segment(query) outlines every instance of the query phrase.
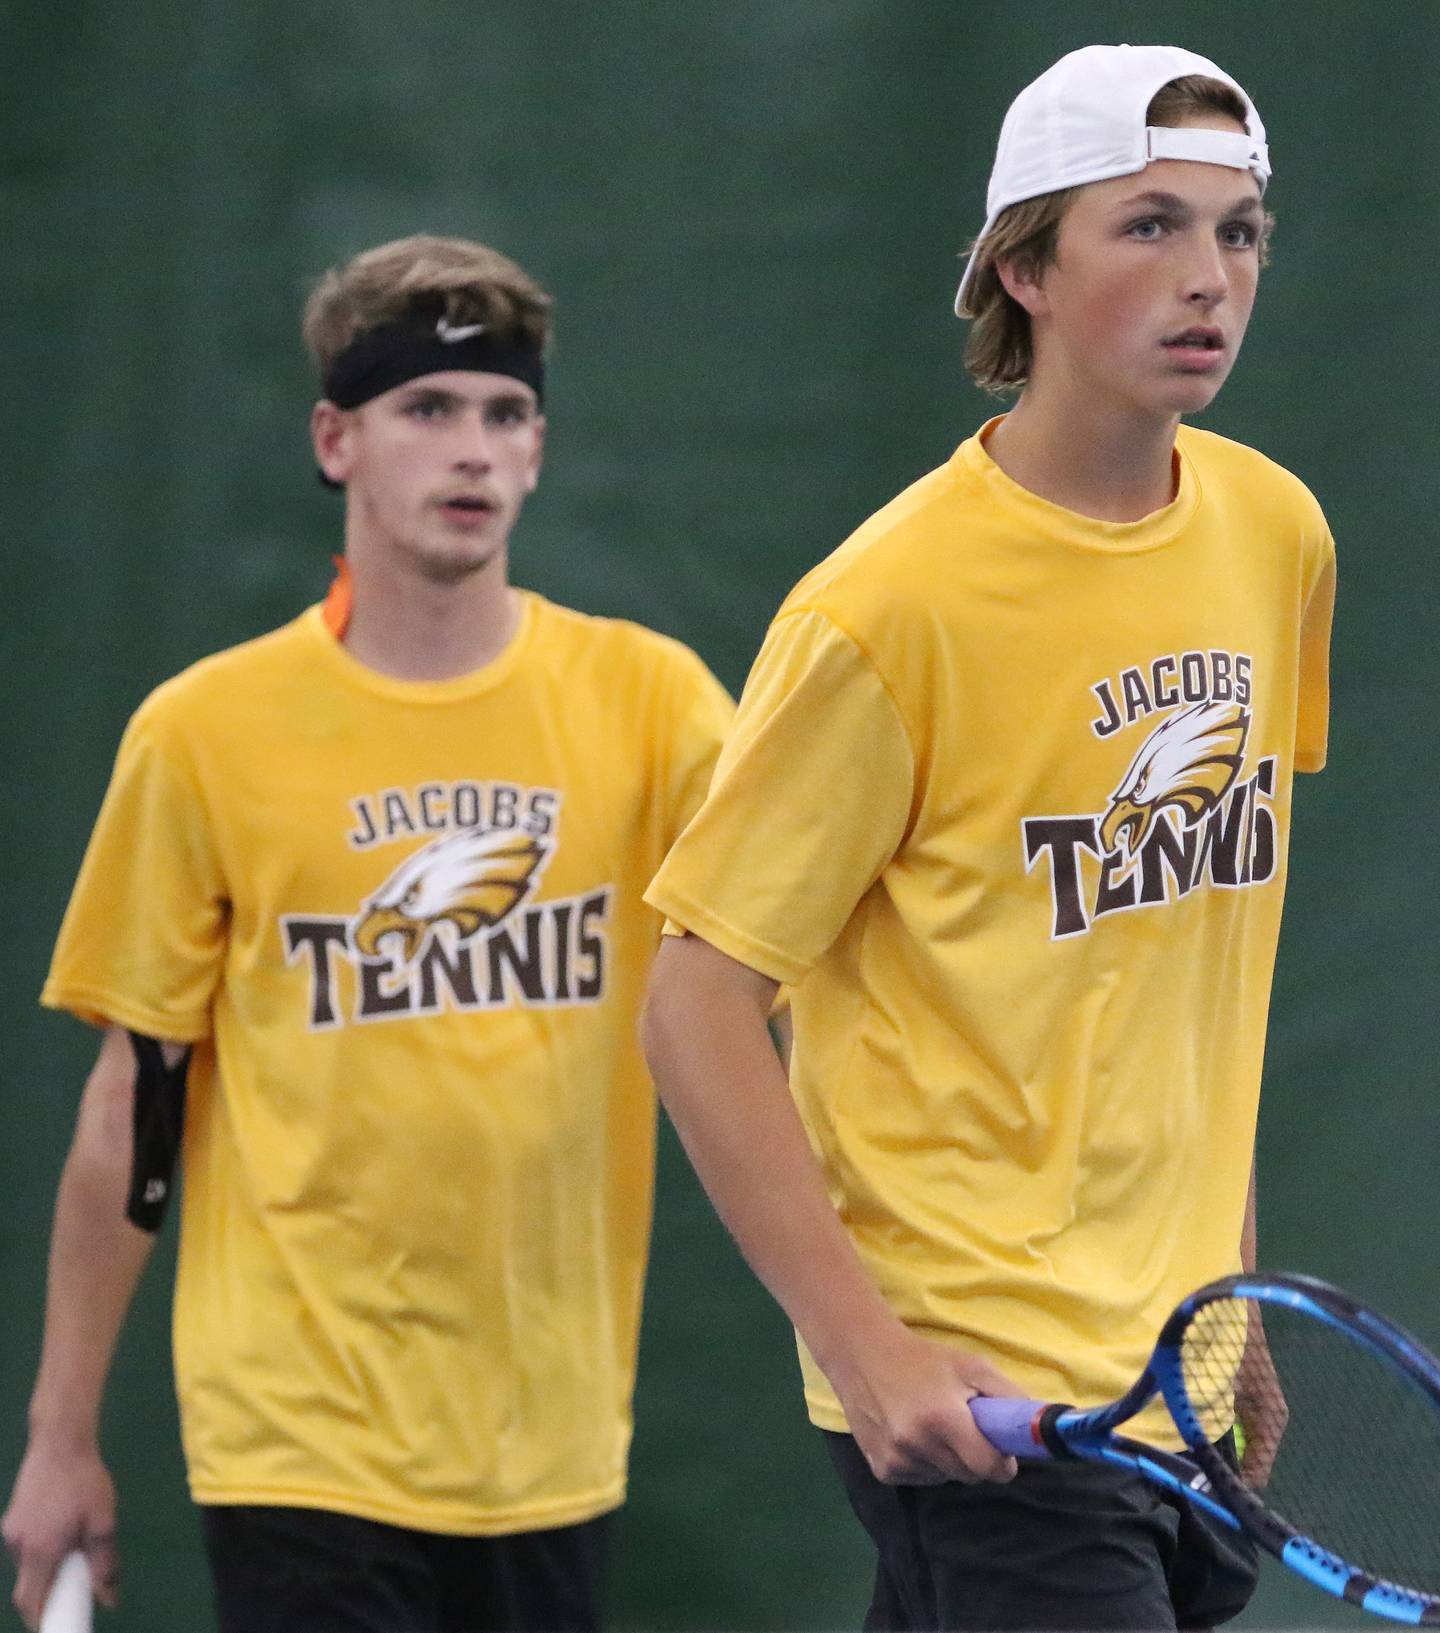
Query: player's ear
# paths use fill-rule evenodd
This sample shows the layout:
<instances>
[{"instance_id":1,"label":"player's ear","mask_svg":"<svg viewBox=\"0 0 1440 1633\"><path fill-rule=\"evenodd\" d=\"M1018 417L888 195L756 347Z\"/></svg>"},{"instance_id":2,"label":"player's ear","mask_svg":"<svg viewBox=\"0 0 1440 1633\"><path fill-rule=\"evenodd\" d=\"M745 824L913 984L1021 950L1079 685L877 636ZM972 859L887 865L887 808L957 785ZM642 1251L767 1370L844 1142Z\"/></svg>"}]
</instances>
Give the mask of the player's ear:
<instances>
[{"instance_id":1,"label":"player's ear","mask_svg":"<svg viewBox=\"0 0 1440 1633\"><path fill-rule=\"evenodd\" d=\"M530 494L536 490L542 465L545 440L548 422L543 414L538 414L534 422L535 434L531 459L527 473L525 491Z\"/></svg>"},{"instance_id":2,"label":"player's ear","mask_svg":"<svg viewBox=\"0 0 1440 1633\"><path fill-rule=\"evenodd\" d=\"M310 426L314 456L320 469L332 482L343 485L351 474L350 416L330 401L323 399L315 404L312 410Z\"/></svg>"},{"instance_id":3,"label":"player's ear","mask_svg":"<svg viewBox=\"0 0 1440 1633\"><path fill-rule=\"evenodd\" d=\"M1006 292L1032 318L1048 309L1043 288L1043 268L1032 255L1012 255L997 258L994 264L997 276Z\"/></svg>"}]
</instances>

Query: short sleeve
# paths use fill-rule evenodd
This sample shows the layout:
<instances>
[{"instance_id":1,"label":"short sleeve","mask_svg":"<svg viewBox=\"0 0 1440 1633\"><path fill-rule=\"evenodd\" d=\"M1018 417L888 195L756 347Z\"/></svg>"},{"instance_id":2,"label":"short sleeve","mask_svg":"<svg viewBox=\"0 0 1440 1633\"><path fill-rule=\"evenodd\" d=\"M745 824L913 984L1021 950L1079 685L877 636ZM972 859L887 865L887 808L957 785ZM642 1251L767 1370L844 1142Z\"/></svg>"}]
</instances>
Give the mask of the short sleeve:
<instances>
[{"instance_id":1,"label":"short sleeve","mask_svg":"<svg viewBox=\"0 0 1440 1633\"><path fill-rule=\"evenodd\" d=\"M206 813L183 753L147 703L128 728L66 912L41 1001L49 1007L67 1010L93 1024L114 1024L163 1039L191 1043L209 1034L211 1002L224 957L229 902Z\"/></svg>"},{"instance_id":2,"label":"short sleeve","mask_svg":"<svg viewBox=\"0 0 1440 1633\"><path fill-rule=\"evenodd\" d=\"M822 612L798 609L775 620L752 670L707 798L654 879L646 897L672 921L775 980L794 983L828 949L900 844L908 826L914 797L914 753L904 722L886 684L859 645Z\"/></svg>"},{"instance_id":3,"label":"short sleeve","mask_svg":"<svg viewBox=\"0 0 1440 1633\"><path fill-rule=\"evenodd\" d=\"M1329 707L1329 655L1335 595L1336 576L1334 544L1327 531L1320 567L1313 581L1302 618L1296 732L1295 766L1301 772L1319 772L1324 766L1327 754Z\"/></svg>"},{"instance_id":4,"label":"short sleeve","mask_svg":"<svg viewBox=\"0 0 1440 1633\"><path fill-rule=\"evenodd\" d=\"M734 701L707 667L687 649L685 656L666 761L665 796L666 826L664 838L667 848L676 839L700 808L711 781L719 754L736 712Z\"/></svg>"}]
</instances>

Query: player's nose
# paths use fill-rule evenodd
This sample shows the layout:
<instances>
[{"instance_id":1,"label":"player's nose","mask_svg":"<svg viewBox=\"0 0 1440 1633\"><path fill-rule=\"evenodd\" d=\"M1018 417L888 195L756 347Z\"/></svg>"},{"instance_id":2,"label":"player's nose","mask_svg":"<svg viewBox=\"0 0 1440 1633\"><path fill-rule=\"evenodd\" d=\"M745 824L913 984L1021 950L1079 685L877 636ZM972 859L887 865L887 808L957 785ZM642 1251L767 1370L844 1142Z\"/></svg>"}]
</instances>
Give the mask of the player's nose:
<instances>
[{"instance_id":1,"label":"player's nose","mask_svg":"<svg viewBox=\"0 0 1440 1633\"><path fill-rule=\"evenodd\" d=\"M1207 233L1196 235L1184 265L1182 294L1188 305L1212 306L1224 298L1229 289L1229 276L1222 249L1212 235Z\"/></svg>"},{"instance_id":2,"label":"player's nose","mask_svg":"<svg viewBox=\"0 0 1440 1633\"><path fill-rule=\"evenodd\" d=\"M457 429L454 462L456 468L470 474L483 474L493 468L495 452L495 433L480 416L465 418Z\"/></svg>"}]
</instances>

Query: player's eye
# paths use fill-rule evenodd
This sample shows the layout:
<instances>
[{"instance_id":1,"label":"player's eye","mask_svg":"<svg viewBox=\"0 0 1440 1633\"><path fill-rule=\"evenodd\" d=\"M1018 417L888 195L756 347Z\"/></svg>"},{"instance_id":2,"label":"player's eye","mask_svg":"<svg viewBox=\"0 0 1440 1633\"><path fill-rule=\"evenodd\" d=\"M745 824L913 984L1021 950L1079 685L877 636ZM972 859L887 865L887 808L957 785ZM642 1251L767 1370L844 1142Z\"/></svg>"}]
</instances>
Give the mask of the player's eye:
<instances>
[{"instance_id":1,"label":"player's eye","mask_svg":"<svg viewBox=\"0 0 1440 1633\"><path fill-rule=\"evenodd\" d=\"M1139 219L1130 223L1126 229L1126 235L1141 241L1155 241L1161 236L1165 225L1160 218L1154 216Z\"/></svg>"},{"instance_id":2,"label":"player's eye","mask_svg":"<svg viewBox=\"0 0 1440 1633\"><path fill-rule=\"evenodd\" d=\"M421 396L411 400L404 408L404 413L409 417L424 421L439 419L445 416L449 407L448 401L442 397Z\"/></svg>"},{"instance_id":3,"label":"player's eye","mask_svg":"<svg viewBox=\"0 0 1440 1633\"><path fill-rule=\"evenodd\" d=\"M1258 231L1250 221L1237 220L1225 224L1221 229L1221 241L1229 248L1243 249L1253 247L1258 241Z\"/></svg>"},{"instance_id":4,"label":"player's eye","mask_svg":"<svg viewBox=\"0 0 1440 1633\"><path fill-rule=\"evenodd\" d=\"M528 423L532 416L529 404L513 400L492 405L487 414L487 422L494 426L511 427Z\"/></svg>"}]
</instances>

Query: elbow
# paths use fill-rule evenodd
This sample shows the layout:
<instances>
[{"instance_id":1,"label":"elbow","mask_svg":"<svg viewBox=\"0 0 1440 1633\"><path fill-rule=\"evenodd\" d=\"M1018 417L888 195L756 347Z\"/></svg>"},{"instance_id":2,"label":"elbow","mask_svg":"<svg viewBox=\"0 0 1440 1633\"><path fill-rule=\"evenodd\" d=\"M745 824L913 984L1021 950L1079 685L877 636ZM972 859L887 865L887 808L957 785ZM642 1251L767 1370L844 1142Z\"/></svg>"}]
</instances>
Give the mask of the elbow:
<instances>
[{"instance_id":1,"label":"elbow","mask_svg":"<svg viewBox=\"0 0 1440 1633\"><path fill-rule=\"evenodd\" d=\"M135 1060L127 1034L112 1028L85 1083L66 1166L81 1176L106 1176L129 1171L133 1153L135 1104Z\"/></svg>"},{"instance_id":2,"label":"elbow","mask_svg":"<svg viewBox=\"0 0 1440 1633\"><path fill-rule=\"evenodd\" d=\"M669 1042L673 1029L673 1013L676 1002L674 985L665 948L662 944L651 973L639 1023L640 1044L651 1073L659 1087L663 1088L664 1071L669 1059Z\"/></svg>"},{"instance_id":3,"label":"elbow","mask_svg":"<svg viewBox=\"0 0 1440 1633\"><path fill-rule=\"evenodd\" d=\"M711 1059L717 1051L727 1051L751 1035L769 1045L768 1015L779 983L737 962L699 936L666 936L654 960L640 1023L640 1042L651 1072L662 1095L685 1074L688 1065Z\"/></svg>"},{"instance_id":4,"label":"elbow","mask_svg":"<svg viewBox=\"0 0 1440 1633\"><path fill-rule=\"evenodd\" d=\"M87 1188L98 1186L108 1190L127 1179L133 1164L134 1135L132 1106L126 1098L117 1095L95 1100L82 1110L64 1165L64 1174L76 1184Z\"/></svg>"},{"instance_id":5,"label":"elbow","mask_svg":"<svg viewBox=\"0 0 1440 1633\"><path fill-rule=\"evenodd\" d=\"M708 1032L716 999L714 963L722 957L699 938L689 935L664 937L652 966L639 1026L641 1047L661 1098L669 1104L667 1095L696 1051L700 1036Z\"/></svg>"}]
</instances>

